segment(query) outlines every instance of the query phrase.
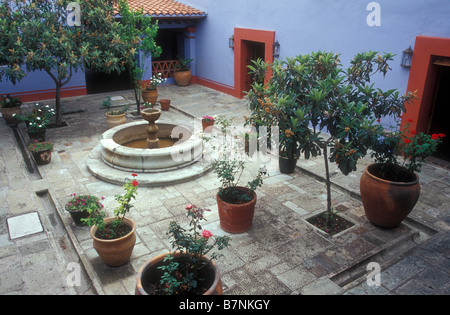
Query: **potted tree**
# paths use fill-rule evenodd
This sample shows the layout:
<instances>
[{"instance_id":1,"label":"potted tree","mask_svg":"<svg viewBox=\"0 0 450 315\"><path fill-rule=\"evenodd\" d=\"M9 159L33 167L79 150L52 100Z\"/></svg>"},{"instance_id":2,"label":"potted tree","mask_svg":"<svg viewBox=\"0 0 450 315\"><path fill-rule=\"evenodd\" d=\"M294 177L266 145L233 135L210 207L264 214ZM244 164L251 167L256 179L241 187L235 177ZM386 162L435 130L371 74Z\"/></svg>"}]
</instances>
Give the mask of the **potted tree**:
<instances>
[{"instance_id":1,"label":"potted tree","mask_svg":"<svg viewBox=\"0 0 450 315\"><path fill-rule=\"evenodd\" d=\"M220 116L215 119L220 124L221 133L218 142L212 144L211 148L219 152L213 161L214 171L221 183L219 190L216 196L220 221L220 225L223 230L230 233L242 233L250 229L252 225L257 197L255 190L263 184L263 178L266 170L260 169L257 175L244 186L240 185L240 180L245 168L245 160L246 156L245 151L237 147L230 147L226 138L231 129L227 128L231 125L229 121ZM208 141L217 140L209 138L204 138Z\"/></svg>"},{"instance_id":2,"label":"potted tree","mask_svg":"<svg viewBox=\"0 0 450 315\"><path fill-rule=\"evenodd\" d=\"M410 92L404 95L395 90L384 91L376 88L370 82L372 76L378 73L385 75L390 69L388 62L394 59L390 53L381 55L377 52L368 52L357 54L351 61L349 68L344 71L338 54L318 51L307 55L301 55L281 61L276 60L270 66L261 62L255 62L254 73L259 74L272 70L273 76L265 85L254 83L253 92L249 94L250 104L255 108L266 97L273 94L274 98L271 102L275 108L270 111L257 111L257 115L262 116L261 123L270 125L274 123L290 122L292 126L300 129L297 139L299 152L307 158L323 154L325 169L325 178L327 193L327 208L323 215L325 217L323 229L328 231L332 220L338 218L332 213L331 200L331 186L329 162L335 162L340 171L346 176L356 169L357 161L366 155L377 137L383 134L383 127L376 123L386 116L399 115L405 110L405 105L416 96ZM280 125L280 133L284 130Z\"/></svg>"},{"instance_id":3,"label":"potted tree","mask_svg":"<svg viewBox=\"0 0 450 315\"><path fill-rule=\"evenodd\" d=\"M65 203L65 210L69 213L73 221L77 225L82 225L83 223L82 219L87 219L92 211L99 212L103 207L98 197L93 195L82 194L70 193L71 199ZM104 197L101 198L104 199Z\"/></svg>"},{"instance_id":4,"label":"potted tree","mask_svg":"<svg viewBox=\"0 0 450 315\"><path fill-rule=\"evenodd\" d=\"M111 109L112 105L111 98L109 95L104 101L103 99L102 106L100 107L107 109L106 116L107 127L112 128L119 125L127 123L126 122L126 113L129 107L128 105L120 109Z\"/></svg>"},{"instance_id":5,"label":"potted tree","mask_svg":"<svg viewBox=\"0 0 450 315\"><path fill-rule=\"evenodd\" d=\"M213 236L211 232L202 228L201 221L205 220L204 213L210 209L201 209L193 205L189 204L185 207L189 223L189 227L182 227L175 221L170 222L168 234L171 238L171 244L175 252L165 253L153 258L144 264L140 269L137 275L137 282L135 290L136 295L156 295L160 294L181 295L193 294L200 295L209 295L222 294L222 286L219 271L215 260L221 256L214 248L220 251L229 246L230 237L226 236L217 237Z\"/></svg>"},{"instance_id":6,"label":"potted tree","mask_svg":"<svg viewBox=\"0 0 450 315\"><path fill-rule=\"evenodd\" d=\"M50 163L51 161L52 152L53 148L53 143L51 142L39 142L35 139L33 142L28 145L28 149L31 153L35 161L38 165L45 165Z\"/></svg>"},{"instance_id":7,"label":"potted tree","mask_svg":"<svg viewBox=\"0 0 450 315\"><path fill-rule=\"evenodd\" d=\"M136 234L135 236L136 225L134 221L124 217L133 206L130 202L134 199L137 192L138 181L136 180L137 174L132 173L133 179L123 185L125 191L125 195L116 195L115 198L120 205L114 211L114 217L106 217L105 211L98 211L96 206L90 207L88 210L90 216L82 221L91 226L90 230L90 234L93 240L93 246L103 261L108 265L114 267L124 265L130 259L136 240Z\"/></svg>"},{"instance_id":8,"label":"potted tree","mask_svg":"<svg viewBox=\"0 0 450 315\"><path fill-rule=\"evenodd\" d=\"M175 67L173 75L175 82L178 86L188 86L190 83L192 75L191 70L188 65L190 63L194 60L190 58L186 59L178 57L178 59L179 63L175 65Z\"/></svg>"},{"instance_id":9,"label":"potted tree","mask_svg":"<svg viewBox=\"0 0 450 315\"><path fill-rule=\"evenodd\" d=\"M374 143L371 155L376 161L366 167L360 181L360 189L361 197L367 219L375 225L386 228L393 228L398 226L410 213L419 199L420 191L419 173L423 162L426 158L434 153L445 135L441 133L429 135L409 129L410 120L403 128L390 131L378 137Z\"/></svg>"},{"instance_id":10,"label":"potted tree","mask_svg":"<svg viewBox=\"0 0 450 315\"><path fill-rule=\"evenodd\" d=\"M21 114L21 109L22 101L19 99L21 98L13 97L9 94L5 96L2 95L1 98L2 98L0 102L1 106L1 110L2 116L8 125L15 125L19 122L17 118L13 116L20 114Z\"/></svg>"}]
</instances>

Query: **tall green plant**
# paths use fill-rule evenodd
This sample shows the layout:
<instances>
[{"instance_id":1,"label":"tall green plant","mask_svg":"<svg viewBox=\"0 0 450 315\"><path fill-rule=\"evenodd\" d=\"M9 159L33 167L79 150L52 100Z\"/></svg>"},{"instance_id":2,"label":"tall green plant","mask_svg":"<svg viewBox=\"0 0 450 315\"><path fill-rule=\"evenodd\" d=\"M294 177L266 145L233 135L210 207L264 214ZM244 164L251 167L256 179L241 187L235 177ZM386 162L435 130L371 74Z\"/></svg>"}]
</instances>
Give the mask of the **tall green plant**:
<instances>
[{"instance_id":1,"label":"tall green plant","mask_svg":"<svg viewBox=\"0 0 450 315\"><path fill-rule=\"evenodd\" d=\"M280 126L280 146L283 146L283 139L289 138L295 142L296 146L290 145L294 150L291 154L303 154L306 159L323 154L325 166L327 193L327 212L331 214L331 185L328 162L335 162L342 173L346 175L356 170L357 161L366 155L374 141L384 134L383 127L376 122L381 118L392 115L397 116L406 110L405 105L415 97L414 93L401 94L395 89L384 91L375 87L371 81L373 76L380 72L384 77L390 69L388 62L393 61L393 55L386 53L382 55L371 51L357 54L352 60L348 68L344 70L338 54L319 51L306 55L301 55L283 60L277 60L271 65L259 61L254 63L251 69L255 76L264 77L267 71L272 71L273 75L270 80L264 84L256 83L252 85L252 90L246 95L253 113L248 122L254 124L270 126L276 125Z\"/></svg>"},{"instance_id":2,"label":"tall green plant","mask_svg":"<svg viewBox=\"0 0 450 315\"><path fill-rule=\"evenodd\" d=\"M79 4L81 26L72 26L67 23L68 15L72 13L67 11L67 2L60 0L48 0L32 1L13 0L0 2L0 59L7 65L0 68L0 81L4 78L15 84L25 77L29 71L44 71L49 75L55 84L56 124L62 123L61 100L61 90L70 80L75 71L82 69L86 66L94 70L109 73L114 71L121 73L127 69L134 74L138 71L136 57L139 49L143 49L145 54L152 52L157 55L160 50L153 41L157 31L157 25L151 25L149 17L143 17L142 13L131 13L125 0L75 0L71 1ZM115 19L117 9L122 19Z\"/></svg>"}]
</instances>

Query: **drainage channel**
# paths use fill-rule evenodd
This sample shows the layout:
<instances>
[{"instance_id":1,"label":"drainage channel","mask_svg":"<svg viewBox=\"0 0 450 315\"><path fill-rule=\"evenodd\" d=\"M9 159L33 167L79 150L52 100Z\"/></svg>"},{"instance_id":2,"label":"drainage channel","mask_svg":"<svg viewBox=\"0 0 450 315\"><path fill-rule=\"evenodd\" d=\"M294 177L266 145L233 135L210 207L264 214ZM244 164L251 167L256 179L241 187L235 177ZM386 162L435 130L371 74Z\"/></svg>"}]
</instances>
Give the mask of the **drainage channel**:
<instances>
[{"instance_id":1,"label":"drainage channel","mask_svg":"<svg viewBox=\"0 0 450 315\"><path fill-rule=\"evenodd\" d=\"M40 204L39 212L42 222L47 229L50 243L54 250L55 255L63 271L69 276L69 266L74 266L73 263L79 266L79 282L71 288L72 293L77 294L97 294L96 290L92 285L90 278L69 236L66 227L59 214L55 203L48 189L47 181L43 179L35 162L26 147L23 135L19 127L14 126L12 129L23 158L29 172L30 180L33 181L33 189Z\"/></svg>"}]
</instances>

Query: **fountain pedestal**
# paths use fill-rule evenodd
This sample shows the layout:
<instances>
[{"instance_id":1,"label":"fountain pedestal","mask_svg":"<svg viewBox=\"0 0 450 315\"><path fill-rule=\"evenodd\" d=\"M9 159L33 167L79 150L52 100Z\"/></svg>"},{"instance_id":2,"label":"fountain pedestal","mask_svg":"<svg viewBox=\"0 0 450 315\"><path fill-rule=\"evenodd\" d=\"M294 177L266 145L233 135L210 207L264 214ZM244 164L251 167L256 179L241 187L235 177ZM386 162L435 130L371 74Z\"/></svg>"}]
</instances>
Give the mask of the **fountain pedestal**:
<instances>
[{"instance_id":1,"label":"fountain pedestal","mask_svg":"<svg viewBox=\"0 0 450 315\"><path fill-rule=\"evenodd\" d=\"M155 121L159 119L161 115L161 110L159 109L147 108L140 112L142 117L147 121L148 121L148 126L146 127L147 135L147 144L148 148L152 149L155 148L159 148L159 140L157 136L158 131L159 129L155 122Z\"/></svg>"}]
</instances>

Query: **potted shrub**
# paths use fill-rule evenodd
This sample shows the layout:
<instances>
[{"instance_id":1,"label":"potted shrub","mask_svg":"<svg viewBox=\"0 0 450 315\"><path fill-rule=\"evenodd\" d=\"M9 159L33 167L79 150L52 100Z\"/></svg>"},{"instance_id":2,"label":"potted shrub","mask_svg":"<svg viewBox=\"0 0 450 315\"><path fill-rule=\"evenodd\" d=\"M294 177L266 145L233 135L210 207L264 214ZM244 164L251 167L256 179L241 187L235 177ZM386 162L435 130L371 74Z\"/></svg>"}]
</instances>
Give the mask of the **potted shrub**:
<instances>
[{"instance_id":1,"label":"potted shrub","mask_svg":"<svg viewBox=\"0 0 450 315\"><path fill-rule=\"evenodd\" d=\"M1 105L1 110L2 116L8 125L16 125L19 121L15 116L14 118L15 115L20 114L21 114L21 109L22 101L19 99L21 98L13 97L9 94L5 96L3 96L2 94L0 103Z\"/></svg>"},{"instance_id":2,"label":"potted shrub","mask_svg":"<svg viewBox=\"0 0 450 315\"><path fill-rule=\"evenodd\" d=\"M79 194L73 193L69 195L72 197L65 205L65 210L68 211L72 219L76 225L82 225L83 223L82 219L87 219L91 212L96 212L100 211L103 207L98 197L93 195ZM104 199L104 197L101 198Z\"/></svg>"},{"instance_id":3,"label":"potted shrub","mask_svg":"<svg viewBox=\"0 0 450 315\"><path fill-rule=\"evenodd\" d=\"M261 168L255 178L249 181L246 186L241 186L240 179L245 168L246 152L238 147L230 147L226 138L227 133L231 131L227 128L231 125L229 121L219 116L216 120L220 125L222 133L218 143L213 143L211 148L219 153L213 160L214 171L221 183L219 190L216 196L220 221L220 225L223 230L230 233L242 233L250 229L252 225L257 197L255 190L262 185L265 171ZM210 138L204 138L208 141L215 140Z\"/></svg>"},{"instance_id":4,"label":"potted shrub","mask_svg":"<svg viewBox=\"0 0 450 315\"><path fill-rule=\"evenodd\" d=\"M175 83L179 86L188 86L190 83L192 75L191 70L188 65L190 63L194 60L189 58L187 59L182 58L178 57L179 63L175 65L173 76Z\"/></svg>"},{"instance_id":5,"label":"potted shrub","mask_svg":"<svg viewBox=\"0 0 450 315\"><path fill-rule=\"evenodd\" d=\"M120 205L114 211L114 217L106 217L105 211L100 211L92 207L88 209L89 217L81 220L91 226L90 233L93 240L93 246L103 261L108 265L114 267L124 265L130 258L136 241L136 237L135 233L136 225L134 221L124 217L134 205L130 203L137 193L138 181L136 180L137 174L132 173L133 179L123 185L125 191L125 195L116 195L115 198Z\"/></svg>"},{"instance_id":6,"label":"potted shrub","mask_svg":"<svg viewBox=\"0 0 450 315\"><path fill-rule=\"evenodd\" d=\"M370 155L375 159L375 163L368 165L360 179L360 189L361 197L367 219L375 225L386 228L393 228L398 226L410 213L419 199L420 193L419 173L424 159L433 154L445 135L441 134L435 134L429 135L409 129L410 120L403 128L388 132L378 137L372 147L373 151Z\"/></svg>"},{"instance_id":7,"label":"potted shrub","mask_svg":"<svg viewBox=\"0 0 450 315\"><path fill-rule=\"evenodd\" d=\"M202 228L201 221L205 220L204 213L210 209L201 209L193 205L189 204L185 207L189 223L188 227L182 227L175 221L170 222L169 229L167 233L171 238L171 242L174 252L162 254L146 262L140 269L137 275L137 282L135 290L136 295L159 295L163 294L176 295L211 295L222 294L222 286L218 268L214 260L221 256L216 250L220 251L229 246L230 237L226 236L217 237L213 236L211 232Z\"/></svg>"},{"instance_id":8,"label":"potted shrub","mask_svg":"<svg viewBox=\"0 0 450 315\"><path fill-rule=\"evenodd\" d=\"M204 132L208 127L214 126L215 118L211 116L206 115L202 117L202 126ZM210 127L207 131L207 132L211 130L211 128Z\"/></svg>"},{"instance_id":9,"label":"potted shrub","mask_svg":"<svg viewBox=\"0 0 450 315\"><path fill-rule=\"evenodd\" d=\"M325 223L324 230L330 230L330 221L338 217L332 213L331 200L331 184L329 162L334 162L343 174L347 175L356 170L357 161L366 155L377 137L383 134L383 126L376 123L386 116L399 115L406 110L406 106L416 95L411 92L402 95L394 89L385 91L375 87L370 81L372 76L376 74L386 75L390 68L388 63L393 59L393 55L388 53L382 55L373 51L356 54L350 62L350 66L344 70L338 54L320 51L305 55L301 55L283 60L276 60L270 65L260 61L254 61L252 74L262 79L253 84L251 90L248 94L250 108L253 112L253 120L261 125L272 126L280 125L280 145L283 144L283 132L286 138L296 137L299 152L306 158L323 154L327 200L326 210L323 214ZM267 71L272 71L273 75L268 81L263 81Z\"/></svg>"},{"instance_id":10,"label":"potted shrub","mask_svg":"<svg viewBox=\"0 0 450 315\"><path fill-rule=\"evenodd\" d=\"M108 128L112 128L119 125L126 123L126 113L129 107L130 106L126 106L120 109L111 109L112 105L111 98L109 95L104 101L103 99L102 105L101 107L106 109L107 110L106 115L106 120Z\"/></svg>"},{"instance_id":11,"label":"potted shrub","mask_svg":"<svg viewBox=\"0 0 450 315\"><path fill-rule=\"evenodd\" d=\"M150 103L155 106L158 96L158 91L157 87L161 84L167 81L165 80L167 79L162 78L162 74L158 73L157 75L153 75L149 81L149 83L142 90L142 97L145 103L146 102Z\"/></svg>"},{"instance_id":12,"label":"potted shrub","mask_svg":"<svg viewBox=\"0 0 450 315\"><path fill-rule=\"evenodd\" d=\"M36 103L31 111L28 111L22 114L12 115L19 120L25 122L30 141L45 142L46 132L47 128L50 123L50 119L56 114L53 108L52 110L48 104L44 106L38 103Z\"/></svg>"},{"instance_id":13,"label":"potted shrub","mask_svg":"<svg viewBox=\"0 0 450 315\"><path fill-rule=\"evenodd\" d=\"M50 163L51 161L52 152L53 148L53 143L51 142L39 142L35 139L33 142L28 145L28 149L31 153L34 159L38 165L45 165Z\"/></svg>"}]
</instances>

